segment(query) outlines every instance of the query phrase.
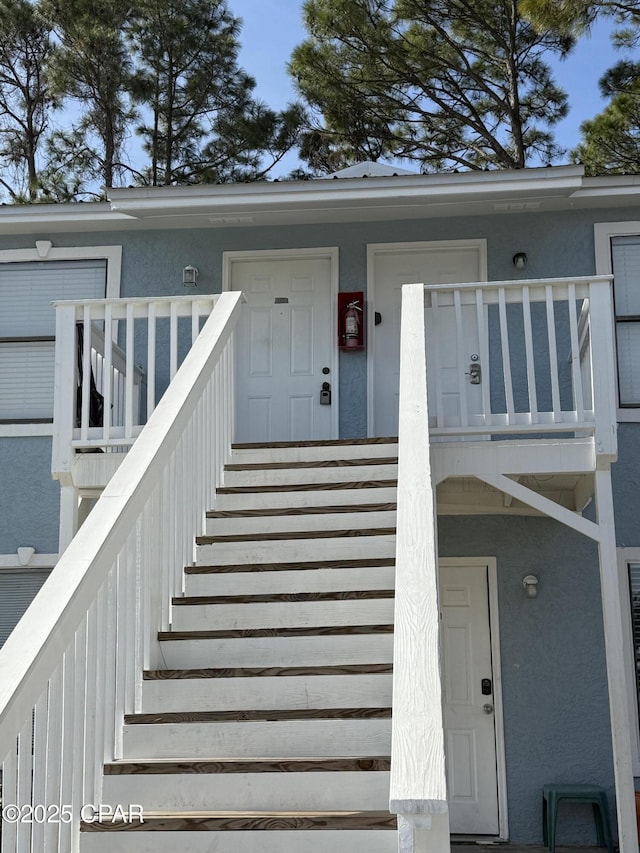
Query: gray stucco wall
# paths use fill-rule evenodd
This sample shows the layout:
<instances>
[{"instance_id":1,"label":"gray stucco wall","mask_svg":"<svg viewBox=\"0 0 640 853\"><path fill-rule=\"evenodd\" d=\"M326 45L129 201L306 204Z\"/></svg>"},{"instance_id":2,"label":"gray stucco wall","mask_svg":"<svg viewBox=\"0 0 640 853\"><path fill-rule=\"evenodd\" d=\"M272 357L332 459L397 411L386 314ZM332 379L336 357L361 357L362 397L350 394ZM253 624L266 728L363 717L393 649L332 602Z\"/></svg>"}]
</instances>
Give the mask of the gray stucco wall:
<instances>
[{"instance_id":1,"label":"gray stucco wall","mask_svg":"<svg viewBox=\"0 0 640 853\"><path fill-rule=\"evenodd\" d=\"M509 824L511 840L525 844L542 843L541 790L544 784L555 782L599 784L606 788L613 807L613 775L597 552L592 542L553 521L540 518L463 517L439 517L438 522L440 556L494 556L497 560L497 576ZM596 843L596 836L590 808L563 806L558 825L558 844ZM531 572L540 578L538 598L529 600L523 593L522 578Z\"/></svg>"}]
</instances>

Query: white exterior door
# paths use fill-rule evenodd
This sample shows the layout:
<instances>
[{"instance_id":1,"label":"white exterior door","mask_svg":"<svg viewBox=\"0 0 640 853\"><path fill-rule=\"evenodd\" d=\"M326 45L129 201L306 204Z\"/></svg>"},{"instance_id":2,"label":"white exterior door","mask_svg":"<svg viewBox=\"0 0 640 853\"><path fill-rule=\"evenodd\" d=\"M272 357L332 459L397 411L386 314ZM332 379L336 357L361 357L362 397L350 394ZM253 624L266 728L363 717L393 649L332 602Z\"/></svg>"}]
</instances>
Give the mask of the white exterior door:
<instances>
[{"instance_id":1,"label":"white exterior door","mask_svg":"<svg viewBox=\"0 0 640 853\"><path fill-rule=\"evenodd\" d=\"M499 824L495 708L496 690L492 665L487 566L466 564L440 566L440 595L445 743L451 834L499 835Z\"/></svg>"},{"instance_id":2,"label":"white exterior door","mask_svg":"<svg viewBox=\"0 0 640 853\"><path fill-rule=\"evenodd\" d=\"M231 288L244 292L247 301L236 334L236 392L237 396L236 441L245 442L320 440L336 437L337 382L333 328L332 262L330 258L301 258L235 260L231 262ZM321 404L320 393L324 382L331 386L331 404Z\"/></svg>"},{"instance_id":3,"label":"white exterior door","mask_svg":"<svg viewBox=\"0 0 640 853\"><path fill-rule=\"evenodd\" d=\"M370 261L373 265L373 309L382 321L372 329L373 356L370 365L370 434L377 436L394 436L398 434L398 407L401 291L403 283L446 284L479 281L486 279L483 240L461 244L435 244L431 247L409 248L370 247ZM437 321L428 329L428 357L431 364L437 363L443 413L445 425L460 424L460 369L455 332L455 316L453 308L439 308ZM465 334L464 358L471 362L471 355L478 353L479 345L475 308L468 310L464 308L462 317ZM481 390L479 386L466 385L467 404L470 414L481 409ZM430 385L429 401L430 417L435 416L438 405ZM468 370L466 360L463 369Z\"/></svg>"}]
</instances>

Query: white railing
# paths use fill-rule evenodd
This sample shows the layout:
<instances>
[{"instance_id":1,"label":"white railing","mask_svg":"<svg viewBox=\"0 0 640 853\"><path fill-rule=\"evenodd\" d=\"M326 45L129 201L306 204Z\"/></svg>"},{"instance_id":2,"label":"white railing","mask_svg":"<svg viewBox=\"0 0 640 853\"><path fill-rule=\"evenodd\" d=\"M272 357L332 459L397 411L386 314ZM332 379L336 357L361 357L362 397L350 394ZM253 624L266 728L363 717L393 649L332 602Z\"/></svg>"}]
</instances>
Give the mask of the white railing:
<instances>
[{"instance_id":1,"label":"white railing","mask_svg":"<svg viewBox=\"0 0 640 853\"><path fill-rule=\"evenodd\" d=\"M430 468L425 335L425 301L423 285L404 285L403 290L401 332L396 554L390 811L398 815L400 853L444 853L450 849L440 671L436 525Z\"/></svg>"},{"instance_id":2,"label":"white railing","mask_svg":"<svg viewBox=\"0 0 640 853\"><path fill-rule=\"evenodd\" d=\"M199 333L203 321L213 310L217 297L213 295L72 301L56 301L56 355L53 460L54 475L69 470L74 449L102 448L106 450L131 446L139 434L145 421L152 413L165 388L175 375L181 360ZM100 414L97 418L91 404L91 375L102 398ZM142 394L142 377L146 376L146 395ZM83 343L78 354L78 339Z\"/></svg>"},{"instance_id":3,"label":"white railing","mask_svg":"<svg viewBox=\"0 0 640 853\"><path fill-rule=\"evenodd\" d=\"M595 433L601 453L615 453L615 411L613 318L610 277L589 277L443 285L425 285L428 380L431 431L433 436L563 432Z\"/></svg>"},{"instance_id":4,"label":"white railing","mask_svg":"<svg viewBox=\"0 0 640 853\"><path fill-rule=\"evenodd\" d=\"M38 815L32 823L5 820L2 825L2 853L51 850L78 851L81 805L100 803L103 762L122 757L122 717L140 710L143 669L161 665L156 632L169 628L171 596L181 593L183 566L193 560L194 536L203 530L204 512L213 505L221 470L230 453L234 418L233 328L238 318L241 293L221 294L211 316L136 442L32 604L0 652L0 757L2 761L2 797L4 806L15 805L26 817ZM41 807L48 808L49 821L42 821Z\"/></svg>"}]
</instances>

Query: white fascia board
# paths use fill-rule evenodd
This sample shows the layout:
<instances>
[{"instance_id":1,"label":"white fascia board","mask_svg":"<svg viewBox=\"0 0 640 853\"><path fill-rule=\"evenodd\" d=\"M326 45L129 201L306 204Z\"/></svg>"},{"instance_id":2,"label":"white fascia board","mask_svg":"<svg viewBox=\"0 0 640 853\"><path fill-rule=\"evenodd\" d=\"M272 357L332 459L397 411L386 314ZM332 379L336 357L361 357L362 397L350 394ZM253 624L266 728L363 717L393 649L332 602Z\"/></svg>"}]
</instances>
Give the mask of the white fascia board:
<instances>
[{"instance_id":1,"label":"white fascia board","mask_svg":"<svg viewBox=\"0 0 640 853\"><path fill-rule=\"evenodd\" d=\"M460 203L504 197L542 197L560 195L567 198L580 187L583 179L583 169L580 165L525 170L455 173L306 181L302 182L267 182L190 187L146 188L118 188L110 191L110 201L114 211L138 218L160 217L168 215L221 214L227 212L231 215L268 210L327 208L350 205L355 208L375 204L419 204L429 205L452 201Z\"/></svg>"},{"instance_id":2,"label":"white fascia board","mask_svg":"<svg viewBox=\"0 0 640 853\"><path fill-rule=\"evenodd\" d=\"M0 234L6 224L27 226L38 225L44 227L56 225L78 226L82 231L88 220L95 224L102 223L112 223L119 218L125 223L130 217L115 214L108 202L95 203L73 203L21 205L0 205Z\"/></svg>"}]
</instances>

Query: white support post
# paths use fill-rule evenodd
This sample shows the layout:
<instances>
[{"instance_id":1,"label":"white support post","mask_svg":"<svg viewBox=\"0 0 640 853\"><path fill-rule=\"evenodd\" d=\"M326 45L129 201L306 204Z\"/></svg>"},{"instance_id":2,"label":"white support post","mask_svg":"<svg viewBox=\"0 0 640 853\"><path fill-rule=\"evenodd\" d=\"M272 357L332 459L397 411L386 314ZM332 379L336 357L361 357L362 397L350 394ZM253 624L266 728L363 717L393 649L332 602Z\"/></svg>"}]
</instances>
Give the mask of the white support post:
<instances>
[{"instance_id":1,"label":"white support post","mask_svg":"<svg viewBox=\"0 0 640 853\"><path fill-rule=\"evenodd\" d=\"M76 366L77 362L75 325L76 309L74 305L64 305L56 308L56 335L55 352L53 437L52 444L52 475L56 480L70 476L73 458L72 441L76 410Z\"/></svg>"},{"instance_id":2,"label":"white support post","mask_svg":"<svg viewBox=\"0 0 640 853\"><path fill-rule=\"evenodd\" d=\"M617 457L617 431L615 387L612 379L616 375L614 346L615 334L613 319L612 299L610 281L591 281L589 293L590 311L592 321L590 325L591 333L591 351L593 406L595 414L595 429L596 451L599 456L612 463Z\"/></svg>"},{"instance_id":3,"label":"white support post","mask_svg":"<svg viewBox=\"0 0 640 853\"><path fill-rule=\"evenodd\" d=\"M390 811L399 815L399 848L407 853L446 853L450 850L441 683L436 521L431 474L427 395L424 285L404 285L403 289L400 373L400 398L394 652L393 703L390 790Z\"/></svg>"},{"instance_id":4,"label":"white support post","mask_svg":"<svg viewBox=\"0 0 640 853\"><path fill-rule=\"evenodd\" d=\"M633 775L631 755L632 749L627 695L627 680L632 674L626 672L623 639L621 604L621 591L619 587L613 503L610 472L609 468L595 471L595 482L597 518L601 533L598 545L609 700L619 842L620 853L638 853L638 844Z\"/></svg>"},{"instance_id":5,"label":"white support post","mask_svg":"<svg viewBox=\"0 0 640 853\"><path fill-rule=\"evenodd\" d=\"M76 489L72 484L68 485L61 485L60 496L59 542L58 551L61 556L65 551L78 529L78 494Z\"/></svg>"}]
</instances>

